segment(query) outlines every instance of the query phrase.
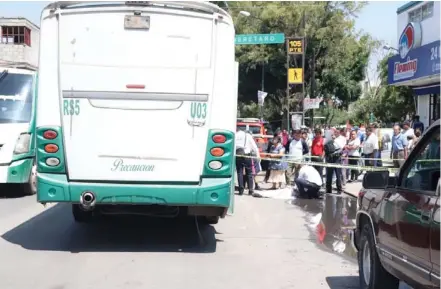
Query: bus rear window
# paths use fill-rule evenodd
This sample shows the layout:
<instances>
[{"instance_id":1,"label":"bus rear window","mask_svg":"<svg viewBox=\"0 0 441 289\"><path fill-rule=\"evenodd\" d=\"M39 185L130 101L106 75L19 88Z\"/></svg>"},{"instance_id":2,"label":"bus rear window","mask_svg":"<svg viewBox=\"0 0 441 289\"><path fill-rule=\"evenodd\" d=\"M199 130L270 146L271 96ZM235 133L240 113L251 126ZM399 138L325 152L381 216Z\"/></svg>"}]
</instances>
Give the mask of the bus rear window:
<instances>
[{"instance_id":1,"label":"bus rear window","mask_svg":"<svg viewBox=\"0 0 441 289\"><path fill-rule=\"evenodd\" d=\"M0 71L0 123L25 123L30 121L32 109L33 85L33 75L9 73L5 70L2 74Z\"/></svg>"}]
</instances>

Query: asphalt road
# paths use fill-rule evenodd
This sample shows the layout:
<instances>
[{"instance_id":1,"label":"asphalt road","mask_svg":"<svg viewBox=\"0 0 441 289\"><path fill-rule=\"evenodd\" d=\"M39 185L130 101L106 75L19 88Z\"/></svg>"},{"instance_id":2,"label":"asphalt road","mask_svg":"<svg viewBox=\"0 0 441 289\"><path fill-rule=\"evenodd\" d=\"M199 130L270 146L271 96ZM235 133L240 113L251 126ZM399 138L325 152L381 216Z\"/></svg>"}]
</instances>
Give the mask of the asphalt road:
<instances>
[{"instance_id":1,"label":"asphalt road","mask_svg":"<svg viewBox=\"0 0 441 289\"><path fill-rule=\"evenodd\" d=\"M308 200L298 199L291 201L255 198L245 195L235 199L235 214L223 220L217 225L201 227L202 243L193 221L154 221L141 218L128 218L108 219L92 225L77 225L72 219L69 205L43 206L35 202L35 197L9 198L0 198L0 288L15 289L105 289L122 288L195 289L238 288L270 289L306 288L310 289L327 288L335 289L358 288L358 268L354 259L355 253L348 243L347 228L353 225L355 214L354 198L346 196L328 196L321 200Z\"/></svg>"}]
</instances>

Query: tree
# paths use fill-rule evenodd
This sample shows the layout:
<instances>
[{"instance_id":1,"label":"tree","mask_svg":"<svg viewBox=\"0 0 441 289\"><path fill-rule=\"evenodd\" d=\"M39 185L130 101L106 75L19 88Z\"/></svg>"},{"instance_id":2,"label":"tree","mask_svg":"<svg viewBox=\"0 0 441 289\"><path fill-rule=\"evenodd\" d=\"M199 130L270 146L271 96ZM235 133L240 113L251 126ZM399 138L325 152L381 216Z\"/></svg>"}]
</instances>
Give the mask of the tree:
<instances>
[{"instance_id":1,"label":"tree","mask_svg":"<svg viewBox=\"0 0 441 289\"><path fill-rule=\"evenodd\" d=\"M311 72L313 53L315 58L316 93L326 100L336 97L341 100L342 108L347 108L350 102L357 100L361 93L360 81L364 79L373 41L370 36L356 32L354 26L354 18L365 4L364 2L288 2L228 2L228 8L235 21L237 34L260 33L283 33L287 36L306 36L306 48L304 74L305 78L305 92L309 92L311 85ZM269 94L265 101L265 106L278 107L266 111L273 114L264 117L280 118L280 113L286 110L288 104L291 108L302 99L303 95L290 95L290 103L286 104L286 52L284 44L278 45L240 45L236 47L236 55L240 65L239 101L247 104L257 101L257 92L260 88L262 66L265 66L265 89ZM248 11L251 15L245 18L239 11ZM301 63L293 63L299 67Z\"/></svg>"},{"instance_id":2,"label":"tree","mask_svg":"<svg viewBox=\"0 0 441 289\"><path fill-rule=\"evenodd\" d=\"M388 60L391 55L389 54L382 59L378 65L380 80L379 88L375 90L376 94L372 92L368 94L368 97L361 99L353 104L352 118L359 120L368 121L371 111L377 119L379 121L386 123L399 122L405 119L409 115L413 115L415 112L415 107L413 93L411 88L406 86L404 87L392 86L387 84L388 72Z\"/></svg>"}]
</instances>

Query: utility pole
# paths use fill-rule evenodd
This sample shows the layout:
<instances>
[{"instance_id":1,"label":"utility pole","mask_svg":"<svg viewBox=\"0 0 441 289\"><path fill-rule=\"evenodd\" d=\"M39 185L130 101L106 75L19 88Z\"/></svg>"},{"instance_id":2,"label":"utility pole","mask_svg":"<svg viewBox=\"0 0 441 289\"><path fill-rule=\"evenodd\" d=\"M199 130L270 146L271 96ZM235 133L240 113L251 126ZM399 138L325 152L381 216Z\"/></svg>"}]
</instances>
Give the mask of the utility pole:
<instances>
[{"instance_id":1,"label":"utility pole","mask_svg":"<svg viewBox=\"0 0 441 289\"><path fill-rule=\"evenodd\" d=\"M263 61L262 60L261 77L261 91L264 92L264 85L265 69L265 62ZM259 112L261 121L263 121L263 105L260 105L259 108Z\"/></svg>"},{"instance_id":2,"label":"utility pole","mask_svg":"<svg viewBox=\"0 0 441 289\"><path fill-rule=\"evenodd\" d=\"M290 101L289 103L291 86L292 86L296 94L300 93L303 98L305 94L304 76L305 56L305 37L292 37L287 39L287 92L286 91L287 97L287 114L288 128L289 130L290 114ZM296 105L297 111L293 112L297 117L300 113L302 119L300 125L304 124L304 117L303 104L301 110ZM293 65L296 67L290 67L290 60L292 56L296 60ZM301 63L301 67L299 67L299 62ZM296 123L299 119L296 117Z\"/></svg>"},{"instance_id":3,"label":"utility pole","mask_svg":"<svg viewBox=\"0 0 441 289\"><path fill-rule=\"evenodd\" d=\"M315 50L314 48L312 52L311 71L311 80L310 97L311 99L315 98L315 66L316 62L315 55ZM314 111L315 110L311 109L311 126L313 129L314 125Z\"/></svg>"},{"instance_id":4,"label":"utility pole","mask_svg":"<svg viewBox=\"0 0 441 289\"><path fill-rule=\"evenodd\" d=\"M287 50L286 57L286 63L287 79L286 98L287 119L287 130L289 133L290 129L290 123L289 125L290 119L289 100L290 89L289 74L290 59L289 48L290 45L289 44L290 39L288 38L286 42L286 52Z\"/></svg>"}]
</instances>

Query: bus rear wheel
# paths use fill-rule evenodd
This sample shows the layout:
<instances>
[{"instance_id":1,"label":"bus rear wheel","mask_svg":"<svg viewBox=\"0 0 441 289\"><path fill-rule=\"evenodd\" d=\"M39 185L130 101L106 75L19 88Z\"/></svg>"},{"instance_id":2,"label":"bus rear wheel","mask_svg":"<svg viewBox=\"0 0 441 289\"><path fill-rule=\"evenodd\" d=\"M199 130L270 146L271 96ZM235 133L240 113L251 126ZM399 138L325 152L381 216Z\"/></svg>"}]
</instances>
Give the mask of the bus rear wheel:
<instances>
[{"instance_id":1,"label":"bus rear wheel","mask_svg":"<svg viewBox=\"0 0 441 289\"><path fill-rule=\"evenodd\" d=\"M214 225L218 223L220 218L219 216L200 216L199 219L201 223L210 225Z\"/></svg>"},{"instance_id":2,"label":"bus rear wheel","mask_svg":"<svg viewBox=\"0 0 441 289\"><path fill-rule=\"evenodd\" d=\"M75 222L80 223L91 223L94 218L94 212L92 211L86 211L81 208L80 205L74 204L72 206L72 211Z\"/></svg>"}]
</instances>

